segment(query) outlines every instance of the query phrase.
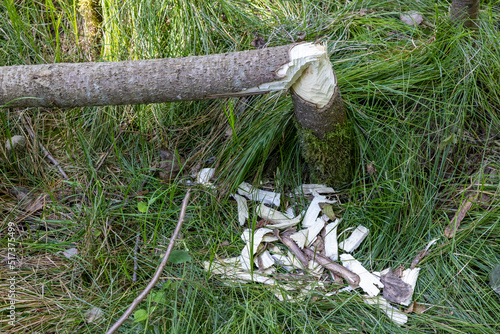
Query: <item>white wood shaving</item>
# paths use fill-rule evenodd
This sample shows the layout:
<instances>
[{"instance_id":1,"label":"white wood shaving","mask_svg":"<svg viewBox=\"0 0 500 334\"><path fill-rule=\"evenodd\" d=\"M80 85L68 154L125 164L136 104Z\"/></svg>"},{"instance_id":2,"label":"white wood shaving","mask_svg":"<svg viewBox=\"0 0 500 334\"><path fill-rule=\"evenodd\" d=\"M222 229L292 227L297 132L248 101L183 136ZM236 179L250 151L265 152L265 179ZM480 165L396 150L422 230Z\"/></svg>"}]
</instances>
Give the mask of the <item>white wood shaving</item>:
<instances>
[{"instance_id":1,"label":"white wood shaving","mask_svg":"<svg viewBox=\"0 0 500 334\"><path fill-rule=\"evenodd\" d=\"M318 195L313 198L313 199L308 208L302 222L302 226L307 228L313 225L316 219L320 213L321 211L320 203L325 203L332 204L336 202L335 200L329 200L324 196Z\"/></svg>"},{"instance_id":2,"label":"white wood shaving","mask_svg":"<svg viewBox=\"0 0 500 334\"><path fill-rule=\"evenodd\" d=\"M233 194L232 197L236 200L237 204L238 212L238 221L241 227L242 226L243 226L248 218L249 218L249 213L247 201L243 196L237 194Z\"/></svg>"},{"instance_id":3,"label":"white wood shaving","mask_svg":"<svg viewBox=\"0 0 500 334\"><path fill-rule=\"evenodd\" d=\"M281 194L273 192L257 189L253 187L249 184L244 181L237 189L238 194L246 197L251 200L260 202L278 207L279 207L280 203L280 198Z\"/></svg>"},{"instance_id":4,"label":"white wood shaving","mask_svg":"<svg viewBox=\"0 0 500 334\"><path fill-rule=\"evenodd\" d=\"M246 270L250 272L252 264L251 258L258 250L260 245L265 234L272 233L272 230L265 228L260 228L262 229L255 230L253 234L253 240L249 233L246 237L244 232L241 238L247 243L242 250L241 255L241 267Z\"/></svg>"},{"instance_id":5,"label":"white wood shaving","mask_svg":"<svg viewBox=\"0 0 500 334\"><path fill-rule=\"evenodd\" d=\"M314 224L310 225L307 229L301 230L291 235L290 238L295 241L298 246L303 249L305 245L310 246L315 240L317 236L321 231L325 225L325 220L322 218L316 218Z\"/></svg>"},{"instance_id":6,"label":"white wood shaving","mask_svg":"<svg viewBox=\"0 0 500 334\"><path fill-rule=\"evenodd\" d=\"M409 306L411 302L412 298L413 292L415 288L419 273L420 269L421 268L415 268L413 269L407 269L403 271L403 274L402 279L405 283L409 284L412 288L412 295L401 303L402 305Z\"/></svg>"},{"instance_id":7,"label":"white wood shaving","mask_svg":"<svg viewBox=\"0 0 500 334\"><path fill-rule=\"evenodd\" d=\"M330 194L335 193L334 189L325 185L319 184L304 184L302 185L297 187L294 191L295 194L299 195L303 193L305 195L310 195L314 192L321 194Z\"/></svg>"},{"instance_id":8,"label":"white wood shaving","mask_svg":"<svg viewBox=\"0 0 500 334\"><path fill-rule=\"evenodd\" d=\"M386 299L381 296L375 297L365 297L364 300L368 305L374 305L379 307L383 312L387 314L390 319L396 324L401 325L405 324L408 320L408 316L398 310L392 306L390 304Z\"/></svg>"},{"instance_id":9,"label":"white wood shaving","mask_svg":"<svg viewBox=\"0 0 500 334\"><path fill-rule=\"evenodd\" d=\"M215 174L215 168L202 168L197 175L196 182L199 184L211 187L214 187L210 180Z\"/></svg>"},{"instance_id":10,"label":"white wood shaving","mask_svg":"<svg viewBox=\"0 0 500 334\"><path fill-rule=\"evenodd\" d=\"M337 232L337 228L341 220L337 219L332 223L325 225L325 238L324 242L325 246L325 255L333 261L338 261L338 249Z\"/></svg>"},{"instance_id":11,"label":"white wood shaving","mask_svg":"<svg viewBox=\"0 0 500 334\"><path fill-rule=\"evenodd\" d=\"M302 220L302 215L298 215L297 217L290 217L279 211L265 206L263 203L256 208L256 214L262 218L268 220L272 222L272 224L267 224L266 227L269 228L285 229L296 225Z\"/></svg>"},{"instance_id":12,"label":"white wood shaving","mask_svg":"<svg viewBox=\"0 0 500 334\"><path fill-rule=\"evenodd\" d=\"M359 225L352 233L348 238L339 244L339 247L345 251L349 253L359 247L359 246L369 233L369 229L361 225Z\"/></svg>"},{"instance_id":13,"label":"white wood shaving","mask_svg":"<svg viewBox=\"0 0 500 334\"><path fill-rule=\"evenodd\" d=\"M275 264L275 261L271 254L270 255L269 251L266 251L261 254L261 255L256 258L255 258L254 262L258 267L259 259L260 259L262 263L263 268L266 269L267 269L271 267Z\"/></svg>"},{"instance_id":14,"label":"white wood shaving","mask_svg":"<svg viewBox=\"0 0 500 334\"><path fill-rule=\"evenodd\" d=\"M379 288L383 288L384 286L377 277L366 270L359 261L356 260L352 255L348 254L341 254L340 257L343 266L360 276L360 281L359 285L368 295L372 297L377 296L380 292Z\"/></svg>"}]
</instances>

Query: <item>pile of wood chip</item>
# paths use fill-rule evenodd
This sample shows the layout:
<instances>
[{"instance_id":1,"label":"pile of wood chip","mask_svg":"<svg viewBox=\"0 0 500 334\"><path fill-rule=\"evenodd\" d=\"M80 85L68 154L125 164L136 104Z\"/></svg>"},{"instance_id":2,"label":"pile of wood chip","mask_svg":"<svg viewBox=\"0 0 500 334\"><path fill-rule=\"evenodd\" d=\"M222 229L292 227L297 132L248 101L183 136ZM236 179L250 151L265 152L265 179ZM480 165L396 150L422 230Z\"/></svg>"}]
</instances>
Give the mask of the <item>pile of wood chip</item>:
<instances>
[{"instance_id":1,"label":"pile of wood chip","mask_svg":"<svg viewBox=\"0 0 500 334\"><path fill-rule=\"evenodd\" d=\"M236 283L257 282L268 286L280 301L299 301L306 297L326 298L338 293L362 289L365 303L381 308L397 325L407 323L408 316L390 303L406 306L412 305L412 296L420 268L415 267L419 260L407 269L400 267L393 271L389 268L379 272L370 272L350 254L357 249L370 232L365 226L349 227L342 220L335 217L332 205L337 202L332 188L314 184L305 184L294 192L293 196L305 196L312 199L307 211L295 215L291 207L284 213L273 208L279 207L281 194L257 189L246 183L242 183L234 196L238 206L238 218L241 226L250 218L247 200L259 202L254 213L260 219L255 229L245 229L241 237L245 243L240 256L204 262L205 270L215 275L220 275L227 284ZM339 230L349 236L339 243L337 239ZM425 254L427 249L437 240L433 240L421 254ZM382 288L383 296L379 296Z\"/></svg>"}]
</instances>

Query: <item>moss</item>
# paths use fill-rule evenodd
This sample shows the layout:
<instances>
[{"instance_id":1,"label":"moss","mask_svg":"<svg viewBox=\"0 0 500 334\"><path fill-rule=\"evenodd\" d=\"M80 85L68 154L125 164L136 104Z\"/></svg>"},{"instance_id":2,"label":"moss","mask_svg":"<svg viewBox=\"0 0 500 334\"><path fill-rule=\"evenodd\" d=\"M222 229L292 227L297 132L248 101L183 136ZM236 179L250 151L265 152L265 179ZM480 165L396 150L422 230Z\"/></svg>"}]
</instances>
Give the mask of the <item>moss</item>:
<instances>
[{"instance_id":1,"label":"moss","mask_svg":"<svg viewBox=\"0 0 500 334\"><path fill-rule=\"evenodd\" d=\"M84 31L86 39L86 47L89 47L92 59L95 59L99 57L100 51L98 45L101 39L101 29L103 20L101 2L98 0L80 0L78 4L79 6L79 11L84 19Z\"/></svg>"},{"instance_id":2,"label":"moss","mask_svg":"<svg viewBox=\"0 0 500 334\"><path fill-rule=\"evenodd\" d=\"M318 138L311 130L303 128L298 124L296 124L300 138L302 150L302 154L309 167L312 182L326 184L335 187L340 187L352 181L354 156L352 131L350 123L346 121L344 124L337 124L334 130L325 134L323 138Z\"/></svg>"}]
</instances>

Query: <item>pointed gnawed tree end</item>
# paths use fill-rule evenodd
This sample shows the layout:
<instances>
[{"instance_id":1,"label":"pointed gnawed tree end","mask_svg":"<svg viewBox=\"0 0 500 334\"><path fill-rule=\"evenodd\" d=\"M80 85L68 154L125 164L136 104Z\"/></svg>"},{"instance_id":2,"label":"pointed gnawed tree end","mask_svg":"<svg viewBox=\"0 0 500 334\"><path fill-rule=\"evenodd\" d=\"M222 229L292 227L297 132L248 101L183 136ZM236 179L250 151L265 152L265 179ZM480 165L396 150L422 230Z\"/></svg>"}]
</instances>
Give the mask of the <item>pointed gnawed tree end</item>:
<instances>
[{"instance_id":1,"label":"pointed gnawed tree end","mask_svg":"<svg viewBox=\"0 0 500 334\"><path fill-rule=\"evenodd\" d=\"M291 88L294 107L303 156L308 164L313 181L338 187L347 184L352 180L353 170L353 144L352 131L346 115L336 77L326 51L326 47L322 45L314 45L322 54L317 61L311 63L303 72Z\"/></svg>"}]
</instances>

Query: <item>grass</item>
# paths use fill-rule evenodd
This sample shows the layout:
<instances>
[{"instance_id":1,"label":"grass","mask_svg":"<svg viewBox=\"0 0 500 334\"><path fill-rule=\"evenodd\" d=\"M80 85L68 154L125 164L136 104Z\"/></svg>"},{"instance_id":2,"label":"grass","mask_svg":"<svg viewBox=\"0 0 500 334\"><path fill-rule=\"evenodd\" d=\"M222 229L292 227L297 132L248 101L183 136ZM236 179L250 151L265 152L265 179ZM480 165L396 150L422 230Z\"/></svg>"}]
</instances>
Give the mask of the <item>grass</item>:
<instances>
[{"instance_id":1,"label":"grass","mask_svg":"<svg viewBox=\"0 0 500 334\"><path fill-rule=\"evenodd\" d=\"M411 314L408 324L398 328L382 313L362 302L361 295L345 293L317 301L313 293L304 303L280 303L271 292L257 284L227 284L202 270L202 261L237 254L242 247L235 203L227 197L241 181L263 182L284 193L309 179L295 134L291 102L284 92L253 97L235 122L238 100L223 100L135 106L80 108L68 110L29 109L25 110L1 109L0 142L15 134L27 135L19 114L29 115L37 137L21 151L9 153L0 145L0 203L2 258L7 256L8 222L15 222L17 322L13 328L7 324L7 281L0 282L2 303L0 325L6 332L104 332L123 312L151 278L176 223L186 188L180 178L167 184L148 171L158 159L160 146L177 152L188 159L186 171L199 162L214 156L220 190L194 189L178 249L189 251L194 259L189 263L166 266L163 285L139 306L149 314L148 321L128 321L119 329L123 332L304 333L328 332L415 333L499 333L500 298L488 285L488 273L500 260L500 236L498 180L483 173L487 165L498 171L500 89L499 6L482 3L479 28L471 32L448 23L448 1L360 1L166 1L103 1L102 44L92 46L86 39L77 3L70 1L2 1L0 5L0 66L59 62L106 61L199 55L250 49L254 31L272 46L290 43L303 30L307 41L328 41L331 58L356 137L356 172L354 182L339 190L342 203L338 209L346 226L366 225L371 234L354 254L370 271L405 265L433 238L441 238L422 263L414 299L428 308L424 314ZM463 199L474 190L484 190L490 201L472 207L453 240L441 235ZM419 9L426 21L419 27L409 27L399 20L400 12ZM40 141L60 163L71 179L65 182L39 149ZM50 199L41 210L30 214L25 203L47 193ZM137 233L141 238L136 284L132 283L134 250ZM96 322L85 322L85 313L96 306L106 315ZM14 187L31 193L24 202L12 195ZM67 260L60 252L77 247L78 256ZM301 209L307 206L305 199L287 199ZM2 259L1 278L13 276ZM137 205L140 200L149 204L147 213L139 212ZM111 152L100 169L97 163L111 147ZM377 171L372 176L366 168L371 162Z\"/></svg>"}]
</instances>

